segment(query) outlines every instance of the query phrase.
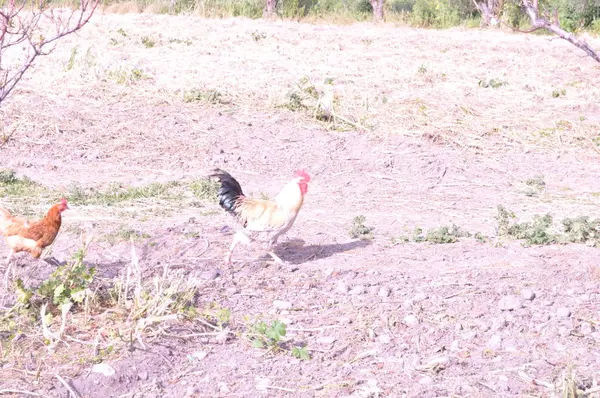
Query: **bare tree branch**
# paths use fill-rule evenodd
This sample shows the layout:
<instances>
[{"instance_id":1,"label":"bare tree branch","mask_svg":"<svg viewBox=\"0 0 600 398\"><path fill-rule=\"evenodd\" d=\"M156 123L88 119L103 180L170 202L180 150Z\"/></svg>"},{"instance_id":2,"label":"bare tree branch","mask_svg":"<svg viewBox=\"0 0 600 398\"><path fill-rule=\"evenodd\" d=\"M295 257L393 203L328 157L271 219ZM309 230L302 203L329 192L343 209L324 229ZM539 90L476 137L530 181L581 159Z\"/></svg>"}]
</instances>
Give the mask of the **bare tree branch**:
<instances>
[{"instance_id":1,"label":"bare tree branch","mask_svg":"<svg viewBox=\"0 0 600 398\"><path fill-rule=\"evenodd\" d=\"M36 1L24 0L7 0L0 9L0 104L12 92L23 76L31 67L37 57L49 54L53 49L56 41L77 31L87 24L98 6L100 0L79 0L77 9L56 9L51 6L51 0L40 0Z\"/></svg>"},{"instance_id":2,"label":"bare tree branch","mask_svg":"<svg viewBox=\"0 0 600 398\"><path fill-rule=\"evenodd\" d=\"M571 43L581 49L598 62L600 62L600 55L586 42L579 39L570 33L562 29L559 24L557 11L555 9L555 16L554 21L550 22L548 16L544 17L539 15L538 3L537 0L533 0L533 3L528 0L522 0L523 7L526 13L529 17L533 28L530 32L540 29L545 29L555 34L561 38ZM547 16L550 13L546 12Z\"/></svg>"}]
</instances>

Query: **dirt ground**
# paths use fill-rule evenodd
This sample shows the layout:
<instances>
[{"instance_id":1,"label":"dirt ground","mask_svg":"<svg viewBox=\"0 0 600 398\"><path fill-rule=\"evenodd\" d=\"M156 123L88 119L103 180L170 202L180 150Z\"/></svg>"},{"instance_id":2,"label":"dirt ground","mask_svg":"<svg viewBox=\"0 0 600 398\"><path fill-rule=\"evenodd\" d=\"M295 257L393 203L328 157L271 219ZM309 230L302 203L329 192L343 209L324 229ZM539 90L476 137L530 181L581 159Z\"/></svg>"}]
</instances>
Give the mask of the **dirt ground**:
<instances>
[{"instance_id":1,"label":"dirt ground","mask_svg":"<svg viewBox=\"0 0 600 398\"><path fill-rule=\"evenodd\" d=\"M246 192L274 196L296 168L304 168L313 176L301 215L276 250L292 267L268 264L258 246L237 250L231 269L221 262L231 239L232 222L215 204L140 200L119 209L80 205L64 214L64 228L52 251L57 260L67 259L78 247L80 226L92 227L97 237L126 226L148 234L136 243L141 268L150 281L168 265L180 270L191 280L201 280L199 306L215 303L231 311L231 335L185 337L185 323L107 356L103 361L116 371L110 376L93 371L89 360L61 362L60 357L86 345L67 339L51 354L42 345L14 360L5 343L0 361L0 391L10 396L70 396L56 374L67 380L81 397L216 397L241 396L406 397L563 396L574 385L590 397L600 396L600 329L600 279L597 248L581 244L530 246L496 237L496 207L503 204L523 219L549 212L556 218L597 214L599 198L600 66L567 43L544 36L461 29L436 31L364 24L337 26L244 20L207 20L190 17L98 14L80 34L64 39L53 54L40 60L13 96L0 109L5 131L16 130L7 144L0 149L0 164L47 186L67 192L71 185L101 189L112 183L134 186L149 182L190 181L216 165L235 175ZM300 360L287 353L255 348L235 330L250 319L283 320L287 325L287 345L307 345L311 360ZM290 91L309 80L316 90L327 90L329 78L336 92L336 114L368 128L365 132L338 120L335 125L313 119L311 110L291 106ZM129 242L99 240L90 246L88 258L104 277L119 277L132 258ZM418 227L425 229L453 224L490 237L485 243L469 237L450 244L393 243ZM374 229L372 241L349 237L353 218L361 214ZM545 184L541 194L528 195L526 181L541 175ZM185 102L190 91L220 93L220 97ZM31 284L52 272L50 265L29 276ZM33 261L22 255L18 272L25 276ZM40 332L20 339L42 340ZM14 205L19 199L4 198L4 205ZM50 204L40 198L37 212ZM12 293L0 290L8 303Z\"/></svg>"}]
</instances>

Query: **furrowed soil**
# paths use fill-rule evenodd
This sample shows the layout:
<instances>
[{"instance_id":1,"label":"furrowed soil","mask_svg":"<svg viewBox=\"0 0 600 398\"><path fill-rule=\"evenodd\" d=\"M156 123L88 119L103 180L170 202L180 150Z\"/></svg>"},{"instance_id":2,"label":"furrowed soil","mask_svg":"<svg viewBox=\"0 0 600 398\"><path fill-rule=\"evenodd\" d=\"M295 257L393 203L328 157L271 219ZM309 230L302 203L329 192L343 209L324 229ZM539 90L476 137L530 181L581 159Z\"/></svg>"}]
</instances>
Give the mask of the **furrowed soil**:
<instances>
[{"instance_id":1,"label":"furrowed soil","mask_svg":"<svg viewBox=\"0 0 600 398\"><path fill-rule=\"evenodd\" d=\"M0 203L17 214L42 216L58 194L72 199L51 254L62 263L81 247L81 234L94 237L85 257L105 282L122 280L137 258L139 278L151 285L172 272L197 286L192 308L226 314L224 321L199 330L192 314L161 312L130 335L132 320L126 316L107 318L111 310L105 303L87 311L76 305L67 315L64 331L51 350L39 316L23 327L14 325L15 287L2 288L0 391L8 396L69 397L65 382L81 397L173 397L280 396L367 397L600 396L600 330L599 250L589 243L533 245L498 233L498 204L514 212L520 222L550 213L558 235L563 218L596 215L600 198L600 66L569 43L545 36L458 29L440 31L362 24L347 26L133 14L98 14L80 33L61 40L52 55L41 57L0 111L6 142L0 149L0 165L41 185L43 193L5 194ZM292 228L275 250L288 265L273 264L258 244L236 248L232 267L223 262L236 225L211 197L191 188L216 166L231 173L251 197L274 197L296 169L305 168L312 178L304 205ZM285 322L288 332L279 347L254 348L248 328L258 320ZM74 200L75 192L124 192L151 184L172 187L174 194L138 194L116 202ZM56 267L19 253L15 272L28 287L37 287ZM439 240L426 232L453 225L470 234L443 233ZM289 351L305 345L311 359L298 358ZM333 118L322 118L323 108L333 109ZM59 310L50 329L58 334ZM352 226L357 216L365 216L361 226ZM587 38L599 50L600 40Z\"/></svg>"}]
</instances>

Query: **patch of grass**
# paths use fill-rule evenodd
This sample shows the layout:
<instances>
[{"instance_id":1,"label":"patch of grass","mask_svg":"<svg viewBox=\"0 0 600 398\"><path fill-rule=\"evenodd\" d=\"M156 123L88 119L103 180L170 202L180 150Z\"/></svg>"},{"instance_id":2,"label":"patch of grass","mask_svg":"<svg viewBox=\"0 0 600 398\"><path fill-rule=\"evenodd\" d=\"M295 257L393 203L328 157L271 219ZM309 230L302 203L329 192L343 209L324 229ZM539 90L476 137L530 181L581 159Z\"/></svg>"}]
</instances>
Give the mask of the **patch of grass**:
<instances>
[{"instance_id":1,"label":"patch of grass","mask_svg":"<svg viewBox=\"0 0 600 398\"><path fill-rule=\"evenodd\" d=\"M152 38L148 36L142 36L141 38L141 42L144 47L149 49L155 47L156 43L156 41Z\"/></svg>"},{"instance_id":2,"label":"patch of grass","mask_svg":"<svg viewBox=\"0 0 600 398\"><path fill-rule=\"evenodd\" d=\"M211 89L192 89L183 93L183 98L184 102L188 103L195 102L204 102L214 104L223 104L227 103L223 98L223 94L217 90Z\"/></svg>"},{"instance_id":3,"label":"patch of grass","mask_svg":"<svg viewBox=\"0 0 600 398\"><path fill-rule=\"evenodd\" d=\"M502 80L491 78L493 79L487 79L489 80L483 79L479 80L478 85L479 87L486 88L492 88L496 89L509 84L508 83L508 82Z\"/></svg>"},{"instance_id":4,"label":"patch of grass","mask_svg":"<svg viewBox=\"0 0 600 398\"><path fill-rule=\"evenodd\" d=\"M107 77L114 81L118 84L125 85L132 85L138 82L143 79L147 79L149 77L139 68L136 67L132 68L121 67L107 71Z\"/></svg>"},{"instance_id":5,"label":"patch of grass","mask_svg":"<svg viewBox=\"0 0 600 398\"><path fill-rule=\"evenodd\" d=\"M82 205L104 205L109 206L118 204L122 202L153 198L164 199L178 199L182 196L180 192L176 192L175 188L181 187L181 183L174 181L164 183L160 183L156 182L138 187L124 187L116 183L110 185L106 190L102 191L91 189L85 190L78 186L71 186L68 197L72 203Z\"/></svg>"},{"instance_id":6,"label":"patch of grass","mask_svg":"<svg viewBox=\"0 0 600 398\"><path fill-rule=\"evenodd\" d=\"M188 46L191 46L193 43L194 42L190 39L184 38L186 39L174 38L169 38L168 41L168 43L173 44L184 44Z\"/></svg>"},{"instance_id":7,"label":"patch of grass","mask_svg":"<svg viewBox=\"0 0 600 398\"><path fill-rule=\"evenodd\" d=\"M564 89L557 89L553 90L551 94L552 98L558 98L566 95L566 89L562 88Z\"/></svg>"},{"instance_id":8,"label":"patch of grass","mask_svg":"<svg viewBox=\"0 0 600 398\"><path fill-rule=\"evenodd\" d=\"M71 50L71 53L68 61L64 68L65 71L69 71L69 70L73 69L75 62L76 57L78 52L78 46L74 46Z\"/></svg>"},{"instance_id":9,"label":"patch of grass","mask_svg":"<svg viewBox=\"0 0 600 398\"><path fill-rule=\"evenodd\" d=\"M373 239L373 235L374 227L369 227L365 225L366 217L362 215L354 217L352 224L349 234L352 238L363 240L369 240Z\"/></svg>"},{"instance_id":10,"label":"patch of grass","mask_svg":"<svg viewBox=\"0 0 600 398\"><path fill-rule=\"evenodd\" d=\"M524 193L528 196L535 196L537 195L545 189L545 185L544 176L534 176L534 177L527 179L525 182L528 188Z\"/></svg>"},{"instance_id":11,"label":"patch of grass","mask_svg":"<svg viewBox=\"0 0 600 398\"><path fill-rule=\"evenodd\" d=\"M266 38L267 36L268 35L264 32L261 32L257 30L251 33L251 35L252 37L255 42L258 42Z\"/></svg>"},{"instance_id":12,"label":"patch of grass","mask_svg":"<svg viewBox=\"0 0 600 398\"><path fill-rule=\"evenodd\" d=\"M130 227L124 226L122 225L119 229L111 233L104 235L104 239L110 243L114 243L120 241L128 241L132 240L137 241L143 239L148 239L151 237L149 234L135 230Z\"/></svg>"},{"instance_id":13,"label":"patch of grass","mask_svg":"<svg viewBox=\"0 0 600 398\"><path fill-rule=\"evenodd\" d=\"M30 196L31 193L35 193L40 186L40 185L26 177L18 178L14 170L5 169L0 171L0 195L5 196Z\"/></svg>"},{"instance_id":14,"label":"patch of grass","mask_svg":"<svg viewBox=\"0 0 600 398\"><path fill-rule=\"evenodd\" d=\"M117 31L117 33L121 34L124 37L128 37L128 35L123 28L119 28Z\"/></svg>"},{"instance_id":15,"label":"patch of grass","mask_svg":"<svg viewBox=\"0 0 600 398\"><path fill-rule=\"evenodd\" d=\"M217 195L220 185L216 182L211 180L205 179L199 179L194 181L189 185L193 193L197 198L210 201L211 202L217 202Z\"/></svg>"}]
</instances>

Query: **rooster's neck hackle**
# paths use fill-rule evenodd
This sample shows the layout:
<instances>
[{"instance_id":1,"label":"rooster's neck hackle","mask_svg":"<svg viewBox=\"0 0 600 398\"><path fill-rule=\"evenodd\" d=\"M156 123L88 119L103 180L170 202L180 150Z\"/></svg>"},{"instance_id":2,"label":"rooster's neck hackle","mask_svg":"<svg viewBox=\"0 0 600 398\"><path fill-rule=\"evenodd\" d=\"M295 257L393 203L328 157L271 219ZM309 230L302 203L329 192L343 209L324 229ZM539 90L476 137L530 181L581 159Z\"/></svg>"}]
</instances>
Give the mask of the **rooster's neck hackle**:
<instances>
[{"instance_id":1,"label":"rooster's neck hackle","mask_svg":"<svg viewBox=\"0 0 600 398\"><path fill-rule=\"evenodd\" d=\"M290 210L297 210L302 206L304 198L301 191L299 186L296 180L291 180L293 181L288 182L280 192L275 199L277 205L283 208Z\"/></svg>"}]
</instances>

